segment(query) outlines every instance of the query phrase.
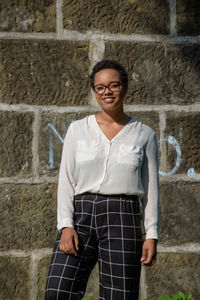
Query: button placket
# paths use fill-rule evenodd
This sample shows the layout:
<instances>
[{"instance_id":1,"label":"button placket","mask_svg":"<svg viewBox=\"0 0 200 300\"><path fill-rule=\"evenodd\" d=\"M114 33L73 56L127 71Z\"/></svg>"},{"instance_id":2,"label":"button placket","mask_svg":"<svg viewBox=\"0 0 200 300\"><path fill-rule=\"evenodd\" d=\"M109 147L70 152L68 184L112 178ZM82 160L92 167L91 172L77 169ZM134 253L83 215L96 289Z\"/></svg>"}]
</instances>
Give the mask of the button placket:
<instances>
[{"instance_id":1,"label":"button placket","mask_svg":"<svg viewBox=\"0 0 200 300\"><path fill-rule=\"evenodd\" d=\"M108 168L108 164L110 156L111 146L112 142L111 141L108 143L108 147L106 148L108 148L106 152L107 152L107 155L105 163L103 175L98 189L98 193L100 190L102 185L103 185L106 175Z\"/></svg>"}]
</instances>

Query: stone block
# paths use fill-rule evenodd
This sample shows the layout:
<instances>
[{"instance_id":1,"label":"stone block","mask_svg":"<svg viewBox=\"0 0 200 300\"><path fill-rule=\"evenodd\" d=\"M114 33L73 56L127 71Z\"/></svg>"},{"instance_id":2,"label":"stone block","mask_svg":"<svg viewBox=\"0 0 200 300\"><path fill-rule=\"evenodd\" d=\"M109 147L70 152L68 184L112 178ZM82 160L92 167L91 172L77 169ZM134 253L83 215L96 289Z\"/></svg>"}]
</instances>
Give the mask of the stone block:
<instances>
[{"instance_id":1,"label":"stone block","mask_svg":"<svg viewBox=\"0 0 200 300\"><path fill-rule=\"evenodd\" d=\"M167 0L161 1L157 0L149 1L141 0L137 1L133 0L111 1L112 0L92 1L93 0L85 1L84 0L78 1L72 1L64 0L63 5L63 16L64 28L70 30L86 31L87 30L96 30L106 32L130 34L134 33L141 34L164 34L169 33L169 4Z\"/></svg>"},{"instance_id":2,"label":"stone block","mask_svg":"<svg viewBox=\"0 0 200 300\"><path fill-rule=\"evenodd\" d=\"M0 177L8 177L15 176L22 177L31 175L32 163L32 140L33 136L32 129L33 119L34 117L32 113L10 112L0 111L0 129L1 127L0 142L1 145L0 150Z\"/></svg>"},{"instance_id":3,"label":"stone block","mask_svg":"<svg viewBox=\"0 0 200 300\"><path fill-rule=\"evenodd\" d=\"M0 259L1 278L0 283L0 299L9 300L26 300L30 298L30 292L31 288L30 275L29 263L29 258L25 257L14 257L4 256L6 257L1 256Z\"/></svg>"},{"instance_id":4,"label":"stone block","mask_svg":"<svg viewBox=\"0 0 200 300\"><path fill-rule=\"evenodd\" d=\"M0 31L26 32L56 32L56 0L47 0L43 1L37 0L32 1L30 0L7 0L5 1L1 1L0 6Z\"/></svg>"},{"instance_id":5,"label":"stone block","mask_svg":"<svg viewBox=\"0 0 200 300\"><path fill-rule=\"evenodd\" d=\"M171 91L169 79L170 73L170 67L167 58L165 54L165 48L162 44L156 43L144 43L122 42L106 42L104 59L112 59L116 60L122 64L128 72L129 78L129 86L127 95L125 99L125 104L146 104L150 105L155 104L166 104L170 103L171 95Z\"/></svg>"},{"instance_id":6,"label":"stone block","mask_svg":"<svg viewBox=\"0 0 200 300\"><path fill-rule=\"evenodd\" d=\"M34 105L56 105L60 106L71 105L80 105L87 104L90 90L88 74L89 73L88 42L44 40L6 40L0 40L0 79L1 83L0 92L0 101L9 104L22 103Z\"/></svg>"},{"instance_id":7,"label":"stone block","mask_svg":"<svg viewBox=\"0 0 200 300\"><path fill-rule=\"evenodd\" d=\"M177 0L177 28L178 34L183 35L199 35L200 33L200 20L199 16L200 8L200 2L197 0Z\"/></svg>"},{"instance_id":8,"label":"stone block","mask_svg":"<svg viewBox=\"0 0 200 300\"><path fill-rule=\"evenodd\" d=\"M159 253L157 258L157 262L154 266L150 268L146 268L146 273L147 293L148 299L155 300L159 297L157 296L166 295L171 296L181 290L185 294L191 293L194 299L199 299L200 293L200 284L199 286L200 278L200 253Z\"/></svg>"},{"instance_id":9,"label":"stone block","mask_svg":"<svg viewBox=\"0 0 200 300\"><path fill-rule=\"evenodd\" d=\"M46 283L47 278L49 269L51 256L49 256L42 258L38 263L38 279L37 286L38 290L37 295L37 300L41 300L44 299Z\"/></svg>"},{"instance_id":10,"label":"stone block","mask_svg":"<svg viewBox=\"0 0 200 300\"><path fill-rule=\"evenodd\" d=\"M192 168L198 173L200 172L200 159L199 161L200 153L200 113L196 112L192 112L188 113L184 112L168 112L166 116L166 128L164 132L165 137L172 136L175 138L180 146L181 152L181 161L180 166L176 172L176 174L187 174L188 170ZM166 142L166 148L167 162L166 171L168 172L174 168L176 164L177 157L177 153L175 147Z\"/></svg>"},{"instance_id":11,"label":"stone block","mask_svg":"<svg viewBox=\"0 0 200 300\"><path fill-rule=\"evenodd\" d=\"M91 300L95 300L99 299L99 273L98 264L96 264L96 265L91 273L88 281L87 288L85 293L85 297L90 297Z\"/></svg>"},{"instance_id":12,"label":"stone block","mask_svg":"<svg viewBox=\"0 0 200 300\"><path fill-rule=\"evenodd\" d=\"M160 204L161 218L160 243L163 245L171 246L180 245L186 243L198 243L200 239L200 235L198 226L199 222L200 192L200 182L162 182L160 188Z\"/></svg>"},{"instance_id":13,"label":"stone block","mask_svg":"<svg viewBox=\"0 0 200 300\"><path fill-rule=\"evenodd\" d=\"M159 138L160 133L159 124L159 114L156 112L149 111L141 112L143 111L139 112L138 111L136 112L127 112L128 115L137 120L142 122L146 125L150 126L156 133L158 140Z\"/></svg>"},{"instance_id":14,"label":"stone block","mask_svg":"<svg viewBox=\"0 0 200 300\"><path fill-rule=\"evenodd\" d=\"M48 124L52 124L60 136L64 139L66 133L71 121L84 118L85 116L90 114L89 112L65 113L60 114L58 113L52 113L43 112L41 115L41 124L39 138L39 171L40 175L56 176L58 174L61 158L63 144L53 130L49 128ZM51 166L49 162L50 146L50 136L52 137L53 165Z\"/></svg>"},{"instance_id":15,"label":"stone block","mask_svg":"<svg viewBox=\"0 0 200 300\"><path fill-rule=\"evenodd\" d=\"M171 104L191 104L196 102L200 103L200 87L199 83L200 79L200 68L199 64L200 52L200 44L183 45L185 44L177 44L166 47L166 55L168 59L168 63L170 66L170 77L171 99Z\"/></svg>"},{"instance_id":16,"label":"stone block","mask_svg":"<svg viewBox=\"0 0 200 300\"><path fill-rule=\"evenodd\" d=\"M56 237L57 232L56 227L56 184L44 184L32 185L24 184L18 185L10 184L0 185L1 224L0 231L1 241L0 250L17 249L33 249L47 247L53 247Z\"/></svg>"}]
</instances>

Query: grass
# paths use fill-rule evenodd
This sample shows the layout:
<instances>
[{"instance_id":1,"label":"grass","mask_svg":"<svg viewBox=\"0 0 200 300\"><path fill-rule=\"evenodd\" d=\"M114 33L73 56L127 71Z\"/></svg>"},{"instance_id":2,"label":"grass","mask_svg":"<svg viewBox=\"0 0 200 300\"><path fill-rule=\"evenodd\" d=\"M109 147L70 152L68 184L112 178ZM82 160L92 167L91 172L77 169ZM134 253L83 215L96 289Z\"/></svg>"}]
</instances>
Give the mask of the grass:
<instances>
[{"instance_id":1,"label":"grass","mask_svg":"<svg viewBox=\"0 0 200 300\"><path fill-rule=\"evenodd\" d=\"M185 295L180 291L176 294L175 294L171 297L164 295L158 297L157 300L192 300L192 296L191 294ZM96 300L94 299L89 297L86 297L82 298L82 300ZM146 300L151 300L149 299L143 299ZM200 298L198 299L200 300Z\"/></svg>"}]
</instances>

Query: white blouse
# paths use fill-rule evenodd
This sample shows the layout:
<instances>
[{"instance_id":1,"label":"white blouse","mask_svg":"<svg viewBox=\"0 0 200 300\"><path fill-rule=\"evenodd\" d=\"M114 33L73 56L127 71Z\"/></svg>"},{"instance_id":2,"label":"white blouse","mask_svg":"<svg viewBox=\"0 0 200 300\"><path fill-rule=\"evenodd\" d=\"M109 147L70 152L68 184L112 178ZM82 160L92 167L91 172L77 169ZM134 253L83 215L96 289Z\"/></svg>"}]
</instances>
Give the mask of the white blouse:
<instances>
[{"instance_id":1,"label":"white blouse","mask_svg":"<svg viewBox=\"0 0 200 300\"><path fill-rule=\"evenodd\" d=\"M73 227L74 201L74 195L81 194L85 192L104 194L117 194L138 195L141 201L144 212L144 225L147 239L153 238L158 240L159 198L158 156L156 136L155 133L151 128L139 121L132 119L120 131L111 141L107 138L97 123L95 115L90 115L82 119L72 122L69 127L64 140L58 186L58 204L57 215L58 223L57 227L59 231L62 227Z\"/></svg>"}]
</instances>

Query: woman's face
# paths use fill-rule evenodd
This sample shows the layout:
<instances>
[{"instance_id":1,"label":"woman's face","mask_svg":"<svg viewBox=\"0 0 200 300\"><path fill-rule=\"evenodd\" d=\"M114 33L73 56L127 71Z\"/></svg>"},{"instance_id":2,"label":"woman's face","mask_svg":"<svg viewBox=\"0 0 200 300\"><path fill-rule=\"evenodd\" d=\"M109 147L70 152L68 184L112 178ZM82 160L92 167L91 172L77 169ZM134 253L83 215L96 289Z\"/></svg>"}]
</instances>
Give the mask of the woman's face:
<instances>
[{"instance_id":1,"label":"woman's face","mask_svg":"<svg viewBox=\"0 0 200 300\"><path fill-rule=\"evenodd\" d=\"M101 107L102 109L109 110L114 110L117 108L121 108L123 105L123 99L125 94L125 90L121 83L120 75L118 71L114 69L103 69L95 74L94 81L94 88L97 101Z\"/></svg>"}]
</instances>

